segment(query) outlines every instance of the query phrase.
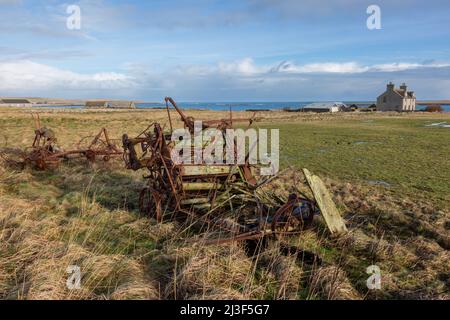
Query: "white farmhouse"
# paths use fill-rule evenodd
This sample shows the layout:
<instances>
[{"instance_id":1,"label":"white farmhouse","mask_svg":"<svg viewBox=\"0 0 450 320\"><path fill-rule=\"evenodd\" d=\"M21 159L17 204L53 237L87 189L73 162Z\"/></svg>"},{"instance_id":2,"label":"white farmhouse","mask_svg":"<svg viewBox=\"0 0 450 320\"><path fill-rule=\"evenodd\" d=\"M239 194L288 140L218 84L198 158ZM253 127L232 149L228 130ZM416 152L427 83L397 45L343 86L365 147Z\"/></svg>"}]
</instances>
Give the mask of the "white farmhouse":
<instances>
[{"instance_id":1,"label":"white farmhouse","mask_svg":"<svg viewBox=\"0 0 450 320\"><path fill-rule=\"evenodd\" d=\"M416 111L416 97L414 91L408 91L405 83L402 84L398 90L395 86L391 81L387 86L387 90L377 98L377 111L396 111L400 112L409 111Z\"/></svg>"}]
</instances>

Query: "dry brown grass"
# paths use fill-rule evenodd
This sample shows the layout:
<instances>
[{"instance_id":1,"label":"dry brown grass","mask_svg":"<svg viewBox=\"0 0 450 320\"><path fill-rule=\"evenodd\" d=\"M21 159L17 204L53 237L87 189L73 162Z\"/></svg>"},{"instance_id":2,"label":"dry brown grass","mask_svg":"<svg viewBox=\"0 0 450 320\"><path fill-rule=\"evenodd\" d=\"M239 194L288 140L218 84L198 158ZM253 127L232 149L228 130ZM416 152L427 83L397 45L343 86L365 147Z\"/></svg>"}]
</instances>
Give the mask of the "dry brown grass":
<instances>
[{"instance_id":1,"label":"dry brown grass","mask_svg":"<svg viewBox=\"0 0 450 320\"><path fill-rule=\"evenodd\" d=\"M327 181L335 191L336 200L343 211L350 230L346 237L334 240L328 236L320 218L316 222L315 229L281 241L269 241L259 255L253 257L247 254L243 244L216 246L205 246L188 242L185 226L175 222L160 224L138 217L133 210L107 208L97 201L101 191L89 172L74 173L64 179L78 182L86 187L76 196L66 196L55 185L43 191L44 184L31 171L13 172L2 169L0 175L0 297L8 299L326 299L397 298L448 298L448 251L442 247L434 236L446 231L441 217L422 217L422 225L434 227L434 233L417 234L418 226L402 211L404 207L397 206L388 199L384 202L373 192L367 197L363 188L348 190L348 185ZM382 269L383 288L382 292L369 292L365 286L365 267L375 263ZM80 290L69 290L66 286L67 275L66 268L70 265L78 265L82 271L82 286ZM25 190L18 189L11 193L10 183L24 186ZM299 250L288 253L282 248L287 244ZM305 254L316 256L320 261L309 261ZM42 191L41 198L35 196L36 189ZM276 188L283 190L283 183L277 182ZM211 231L207 229L202 231L204 237ZM415 204L421 209L425 204Z\"/></svg>"},{"instance_id":2,"label":"dry brown grass","mask_svg":"<svg viewBox=\"0 0 450 320\"><path fill-rule=\"evenodd\" d=\"M433 203L422 198L397 197L380 187L325 179L351 231L346 237L334 239L329 236L321 219L317 218L314 228L296 237L269 241L259 255L250 256L242 243L207 247L185 241L199 230L198 225L191 229L177 222L157 223L137 215L136 196L143 183L142 174L126 171L117 163L90 167L83 163L65 163L55 172L41 173L30 170L19 171L0 165L0 298L7 299L365 299L411 298L416 299L449 299L449 280L450 260L448 252L449 211L435 208ZM130 134L138 134L150 121L165 119L165 111L143 111L121 112L56 112L42 111L63 145L69 147L82 135L95 133L97 127L107 126L113 137L120 136L126 127ZM30 115L22 110L0 110L1 117L9 118L11 127L5 128L9 144L30 145L33 134ZM367 266L377 264L382 269L382 291L368 291L365 283ZM336 119L326 115L308 115L274 112L271 121L314 121ZM285 194L292 191L292 186L301 184L302 177L297 173L293 173L267 187ZM82 273L81 290L69 290L66 285L68 275L66 270L69 265L79 265ZM209 118L226 117L227 113L197 111L196 115ZM399 114L386 114L379 117L405 117ZM249 113L236 113L236 117L247 117ZM202 229L202 237L212 230ZM286 251L286 245L297 249ZM21 134L11 134L21 128ZM337 117L356 117L344 114ZM421 118L421 114L407 116ZM89 118L89 126L84 125Z\"/></svg>"},{"instance_id":3,"label":"dry brown grass","mask_svg":"<svg viewBox=\"0 0 450 320\"><path fill-rule=\"evenodd\" d=\"M0 207L0 237L1 241L0 262L0 296L9 299L159 299L159 292L144 271L145 267L140 257L129 256L119 252L111 252L105 244L108 230L104 229L113 220L136 220L128 213L116 212L117 217L113 217L114 213L106 211L93 202L83 199L80 203L80 212L69 220L59 208L49 208L47 203L33 203L3 195ZM66 283L68 276L66 268L71 265L78 265L82 271L82 290L68 290ZM126 221L121 227L126 228Z\"/></svg>"}]
</instances>

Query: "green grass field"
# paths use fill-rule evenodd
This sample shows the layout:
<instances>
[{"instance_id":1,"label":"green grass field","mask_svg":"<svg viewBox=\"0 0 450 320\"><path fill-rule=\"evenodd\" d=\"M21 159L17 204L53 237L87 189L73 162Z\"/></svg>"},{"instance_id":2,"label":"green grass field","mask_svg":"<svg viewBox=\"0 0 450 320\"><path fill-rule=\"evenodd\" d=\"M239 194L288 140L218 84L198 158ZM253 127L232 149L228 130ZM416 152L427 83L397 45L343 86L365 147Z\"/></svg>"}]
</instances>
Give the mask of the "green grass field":
<instances>
[{"instance_id":1,"label":"green grass field","mask_svg":"<svg viewBox=\"0 0 450 320\"><path fill-rule=\"evenodd\" d=\"M415 197L429 199L442 208L450 203L450 129L441 127L426 127L426 125L437 121L425 119L376 119L332 121L309 123L286 123L272 126L280 129L281 141L280 159L283 166L307 167L319 174L327 176L337 180L360 183L365 185L376 184L382 185L389 191L399 196Z\"/></svg>"},{"instance_id":2,"label":"green grass field","mask_svg":"<svg viewBox=\"0 0 450 320\"><path fill-rule=\"evenodd\" d=\"M288 240L290 244L315 255L322 260L321 264L312 264L301 254L284 252L279 241L271 241L265 251L256 257L248 257L241 243L219 246L201 246L186 242L186 237L193 235L177 222L159 223L139 216L137 206L138 192L142 188L144 171L134 172L124 169L121 161L90 166L83 160L67 162L54 171L40 172L28 169L21 171L0 165L0 298L15 299L200 299L207 298L238 299L422 299L449 299L449 285L450 173L450 128L425 126L434 122L450 121L449 114L416 114L304 115L278 112L263 114L265 121L256 125L261 128L280 128L282 168L293 168L271 186L283 193L291 186L302 181L299 169L305 167L322 177L331 191L349 229L349 234L339 239L329 238L319 218L314 228ZM41 123L55 130L60 146L72 148L82 136L95 134L103 126L108 127L111 138L120 138L123 133L137 134L153 121L165 121L164 111L136 112L42 112ZM33 124L29 113L15 110L0 111L0 144L24 148L32 144ZM79 265L83 271L82 289L73 291L66 289L67 265ZM366 286L366 267L377 264L382 271L382 291L369 291ZM207 119L225 117L227 113L196 111L193 116ZM237 113L235 117L249 117L244 113Z\"/></svg>"}]
</instances>

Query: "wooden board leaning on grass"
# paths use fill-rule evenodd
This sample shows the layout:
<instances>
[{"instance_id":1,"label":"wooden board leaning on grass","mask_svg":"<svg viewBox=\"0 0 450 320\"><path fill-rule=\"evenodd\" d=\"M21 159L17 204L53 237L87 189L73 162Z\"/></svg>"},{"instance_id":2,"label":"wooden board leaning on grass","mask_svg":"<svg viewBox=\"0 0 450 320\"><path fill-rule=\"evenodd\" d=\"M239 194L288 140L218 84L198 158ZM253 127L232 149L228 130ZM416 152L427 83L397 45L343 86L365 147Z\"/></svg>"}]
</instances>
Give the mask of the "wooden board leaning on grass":
<instances>
[{"instance_id":1,"label":"wooden board leaning on grass","mask_svg":"<svg viewBox=\"0 0 450 320\"><path fill-rule=\"evenodd\" d=\"M341 234L347 232L346 225L334 203L330 194L322 180L317 176L310 173L308 169L303 169L303 171L309 186L311 189L318 206L332 235L336 235Z\"/></svg>"}]
</instances>

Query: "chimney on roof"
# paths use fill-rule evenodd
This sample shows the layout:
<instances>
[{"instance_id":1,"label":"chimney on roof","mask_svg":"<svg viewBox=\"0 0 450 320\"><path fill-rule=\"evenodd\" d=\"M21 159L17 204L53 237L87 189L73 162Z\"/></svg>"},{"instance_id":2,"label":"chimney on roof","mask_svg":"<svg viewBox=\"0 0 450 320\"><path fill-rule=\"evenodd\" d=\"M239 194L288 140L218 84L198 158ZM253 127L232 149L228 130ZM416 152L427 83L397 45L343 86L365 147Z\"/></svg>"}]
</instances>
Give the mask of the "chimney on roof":
<instances>
[{"instance_id":1,"label":"chimney on roof","mask_svg":"<svg viewBox=\"0 0 450 320\"><path fill-rule=\"evenodd\" d=\"M389 82L387 86L387 90L389 91L393 91L394 89L394 84L391 82Z\"/></svg>"},{"instance_id":2,"label":"chimney on roof","mask_svg":"<svg viewBox=\"0 0 450 320\"><path fill-rule=\"evenodd\" d=\"M407 90L407 86L404 82L400 87L400 89L404 91L406 94Z\"/></svg>"}]
</instances>

